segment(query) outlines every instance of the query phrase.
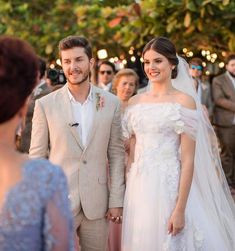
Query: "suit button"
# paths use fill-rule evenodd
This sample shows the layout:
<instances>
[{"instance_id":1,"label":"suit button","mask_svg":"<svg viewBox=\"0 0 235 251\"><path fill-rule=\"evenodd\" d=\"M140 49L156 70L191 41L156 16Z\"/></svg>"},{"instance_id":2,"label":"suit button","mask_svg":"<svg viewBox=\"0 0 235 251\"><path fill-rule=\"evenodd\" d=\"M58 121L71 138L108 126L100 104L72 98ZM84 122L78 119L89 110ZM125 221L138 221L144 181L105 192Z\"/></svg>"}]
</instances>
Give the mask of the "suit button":
<instances>
[{"instance_id":1,"label":"suit button","mask_svg":"<svg viewBox=\"0 0 235 251\"><path fill-rule=\"evenodd\" d=\"M83 164L87 164L87 161L85 160L83 160Z\"/></svg>"}]
</instances>

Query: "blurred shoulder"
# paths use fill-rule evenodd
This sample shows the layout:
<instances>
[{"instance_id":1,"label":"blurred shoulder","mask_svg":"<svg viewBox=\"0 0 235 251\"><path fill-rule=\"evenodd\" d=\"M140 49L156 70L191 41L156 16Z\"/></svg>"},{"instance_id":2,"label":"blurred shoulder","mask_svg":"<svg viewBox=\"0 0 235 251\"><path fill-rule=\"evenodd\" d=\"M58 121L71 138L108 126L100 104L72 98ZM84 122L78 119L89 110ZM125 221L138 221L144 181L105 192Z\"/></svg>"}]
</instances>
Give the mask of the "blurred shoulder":
<instances>
[{"instance_id":1,"label":"blurred shoulder","mask_svg":"<svg viewBox=\"0 0 235 251\"><path fill-rule=\"evenodd\" d=\"M146 97L146 93L141 93L136 95L135 95L130 98L128 102L128 105L134 105L142 102Z\"/></svg>"},{"instance_id":2,"label":"blurred shoulder","mask_svg":"<svg viewBox=\"0 0 235 251\"><path fill-rule=\"evenodd\" d=\"M50 197L51 194L54 193L54 189L59 186L67 186L66 179L65 175L62 169L58 166L53 164L47 160L43 159L33 159L35 160L30 160L26 163L24 171L24 175L26 180L32 184L32 189L38 190L38 191L42 197Z\"/></svg>"},{"instance_id":3,"label":"blurred shoulder","mask_svg":"<svg viewBox=\"0 0 235 251\"><path fill-rule=\"evenodd\" d=\"M67 92L67 87L65 84L64 86L54 91L52 91L48 94L44 96L39 98L40 99L36 99L41 103L47 103L52 101L58 98L60 99L61 97L61 95L64 95L62 94Z\"/></svg>"},{"instance_id":4,"label":"blurred shoulder","mask_svg":"<svg viewBox=\"0 0 235 251\"><path fill-rule=\"evenodd\" d=\"M31 159L33 160L29 160L26 164L26 173L31 176L39 178L47 177L47 178L49 177L63 176L63 172L61 168L58 166L53 164L49 161L45 159Z\"/></svg>"},{"instance_id":5,"label":"blurred shoulder","mask_svg":"<svg viewBox=\"0 0 235 251\"><path fill-rule=\"evenodd\" d=\"M219 82L223 81L226 77L226 73L222 73L224 74L221 74L217 76L214 77L212 81L212 83ZM223 84L223 83L224 82L220 83Z\"/></svg>"},{"instance_id":6,"label":"blurred shoulder","mask_svg":"<svg viewBox=\"0 0 235 251\"><path fill-rule=\"evenodd\" d=\"M178 91L176 97L176 101L183 106L189 109L195 110L196 108L196 103L192 96L189 95L180 91Z\"/></svg>"}]
</instances>

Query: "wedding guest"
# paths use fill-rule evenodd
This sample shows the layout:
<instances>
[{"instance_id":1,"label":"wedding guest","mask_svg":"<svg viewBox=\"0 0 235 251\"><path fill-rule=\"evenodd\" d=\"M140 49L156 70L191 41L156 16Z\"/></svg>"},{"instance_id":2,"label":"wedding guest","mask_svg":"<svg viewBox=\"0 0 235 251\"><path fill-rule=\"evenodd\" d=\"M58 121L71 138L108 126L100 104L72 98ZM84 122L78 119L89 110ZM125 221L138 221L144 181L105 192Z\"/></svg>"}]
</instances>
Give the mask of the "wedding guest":
<instances>
[{"instance_id":1,"label":"wedding guest","mask_svg":"<svg viewBox=\"0 0 235 251\"><path fill-rule=\"evenodd\" d=\"M126 69L122 69L118 71L114 77L113 82L112 88L112 92L121 100L122 107L122 111L124 111L128 103L128 101L131 97L137 93L137 91L139 83L139 78L137 74L134 70L127 68Z\"/></svg>"},{"instance_id":2,"label":"wedding guest","mask_svg":"<svg viewBox=\"0 0 235 251\"><path fill-rule=\"evenodd\" d=\"M102 61L98 66L98 87L99 87L106 91L111 91L112 89L112 81L115 74L115 65L109 61Z\"/></svg>"},{"instance_id":3,"label":"wedding guest","mask_svg":"<svg viewBox=\"0 0 235 251\"><path fill-rule=\"evenodd\" d=\"M134 70L130 69L126 68L128 69L122 69L114 76L112 88L112 92L117 95L117 96L121 101L121 106L122 114L127 106L128 102L128 101L132 96L136 94L138 87L139 82L139 78L137 74ZM116 224L112 222L110 222L109 234L108 245L108 250L111 251L121 251L121 231L122 225L120 224ZM128 156L128 148L126 148L126 159ZM127 170L127 168L125 172L126 174Z\"/></svg>"},{"instance_id":4,"label":"wedding guest","mask_svg":"<svg viewBox=\"0 0 235 251\"><path fill-rule=\"evenodd\" d=\"M216 131L218 138L220 142L221 150L221 155L222 165L228 182L232 193L235 194L235 53L228 56L226 63L226 72L214 78L212 84L213 98L215 103L214 116L214 123L216 127Z\"/></svg>"},{"instance_id":5,"label":"wedding guest","mask_svg":"<svg viewBox=\"0 0 235 251\"><path fill-rule=\"evenodd\" d=\"M67 185L65 176L60 168L43 159L37 160L29 160L28 155L22 154L15 150L15 131L18 125L25 116L27 109L27 100L34 88L38 78L38 59L30 45L24 41L17 38L5 36L0 36L0 184L0 251L14 251L18 250L25 251L31 250L36 251L46 250L55 251L73 251L73 231L71 211L69 205Z\"/></svg>"}]
</instances>

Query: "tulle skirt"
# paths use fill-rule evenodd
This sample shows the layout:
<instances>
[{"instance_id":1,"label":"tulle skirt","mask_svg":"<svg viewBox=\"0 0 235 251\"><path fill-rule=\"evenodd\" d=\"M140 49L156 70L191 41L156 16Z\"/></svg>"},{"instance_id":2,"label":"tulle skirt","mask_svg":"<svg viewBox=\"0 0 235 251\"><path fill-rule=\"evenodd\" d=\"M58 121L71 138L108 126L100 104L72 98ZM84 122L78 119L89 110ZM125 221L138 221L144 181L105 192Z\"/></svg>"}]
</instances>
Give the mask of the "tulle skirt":
<instances>
[{"instance_id":1,"label":"tulle skirt","mask_svg":"<svg viewBox=\"0 0 235 251\"><path fill-rule=\"evenodd\" d=\"M200 198L200 191L197 191L197 186L193 180L185 213L185 227L178 235L174 236L168 234L167 228L169 219L175 206L178 193L179 180L180 174L180 164L174 161L170 163L163 163L150 169L144 170L134 163L128 175L127 185L124 203L123 223L122 232L122 251L213 251L233 251L229 242L228 237L213 219Z\"/></svg>"}]
</instances>

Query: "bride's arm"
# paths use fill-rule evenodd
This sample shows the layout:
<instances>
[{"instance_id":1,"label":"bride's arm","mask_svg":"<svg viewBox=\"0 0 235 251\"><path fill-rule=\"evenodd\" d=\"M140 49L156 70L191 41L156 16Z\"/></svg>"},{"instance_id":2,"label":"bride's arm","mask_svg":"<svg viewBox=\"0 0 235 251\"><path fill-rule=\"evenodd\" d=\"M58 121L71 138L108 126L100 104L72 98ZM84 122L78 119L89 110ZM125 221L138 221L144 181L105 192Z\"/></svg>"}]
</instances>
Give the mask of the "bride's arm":
<instances>
[{"instance_id":1,"label":"bride's arm","mask_svg":"<svg viewBox=\"0 0 235 251\"><path fill-rule=\"evenodd\" d=\"M180 177L179 190L177 202L174 210L171 216L168 227L168 231L174 235L178 234L184 227L185 224L184 219L185 210L193 176L194 163L195 145L195 141L185 134L181 134L181 173Z\"/></svg>"},{"instance_id":2,"label":"bride's arm","mask_svg":"<svg viewBox=\"0 0 235 251\"><path fill-rule=\"evenodd\" d=\"M180 137L181 145L181 168L179 185L178 196L175 208L172 213L168 226L168 231L173 235L177 234L184 228L185 222L184 218L186 205L192 182L193 176L194 165L195 147L196 144L194 139L190 135L186 133L182 133ZM183 105L188 108L195 109L195 102L189 97L185 96L185 99Z\"/></svg>"},{"instance_id":3,"label":"bride's arm","mask_svg":"<svg viewBox=\"0 0 235 251\"><path fill-rule=\"evenodd\" d=\"M135 147L136 139L134 134L132 137L125 142L125 145L128 145L128 157L126 169L126 175L129 172L131 165L134 161L134 157Z\"/></svg>"}]
</instances>

